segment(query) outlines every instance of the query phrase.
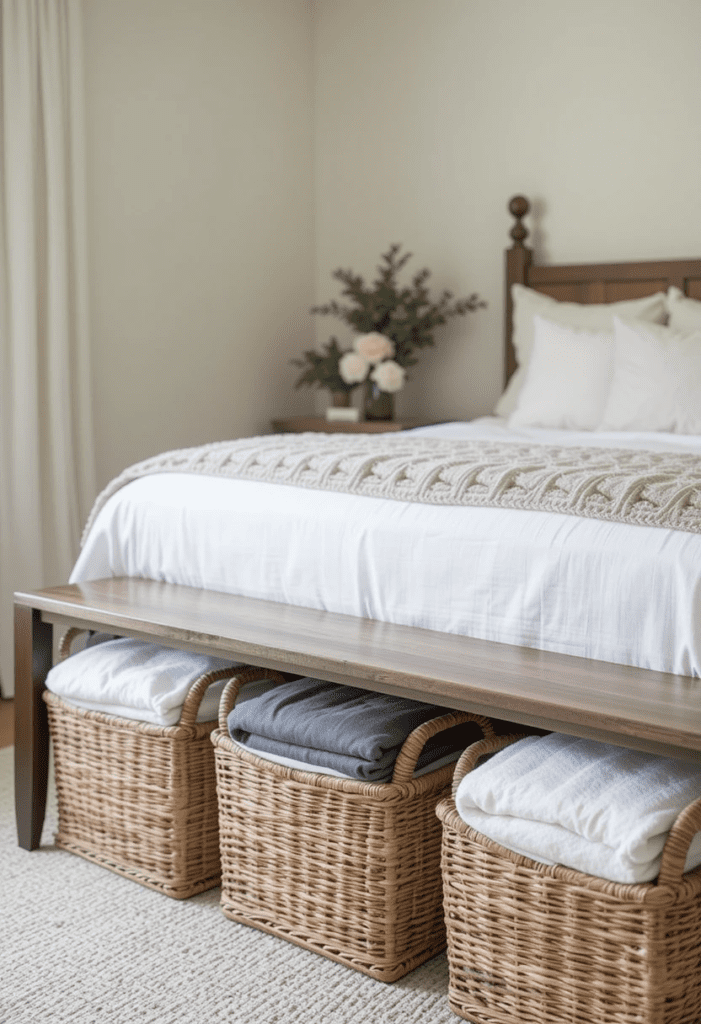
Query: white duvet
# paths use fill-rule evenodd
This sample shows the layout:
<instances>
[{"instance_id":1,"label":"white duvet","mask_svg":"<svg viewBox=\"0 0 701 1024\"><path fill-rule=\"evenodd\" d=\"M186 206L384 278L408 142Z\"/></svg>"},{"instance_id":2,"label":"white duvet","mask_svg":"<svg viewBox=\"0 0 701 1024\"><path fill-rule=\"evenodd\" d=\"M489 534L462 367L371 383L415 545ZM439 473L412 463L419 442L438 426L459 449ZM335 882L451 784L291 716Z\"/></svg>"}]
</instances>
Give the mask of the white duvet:
<instances>
[{"instance_id":1,"label":"white duvet","mask_svg":"<svg viewBox=\"0 0 701 1024\"><path fill-rule=\"evenodd\" d=\"M71 583L112 576L144 577L625 664L695 676L701 675L701 535L521 510L422 505L257 482L172 473L151 475L128 484L109 499L97 518L72 573ZM518 439L554 444L701 451L701 437L662 434L592 433L531 429L509 430L503 419L488 417L468 423L450 423L415 430L416 435Z\"/></svg>"}]
</instances>

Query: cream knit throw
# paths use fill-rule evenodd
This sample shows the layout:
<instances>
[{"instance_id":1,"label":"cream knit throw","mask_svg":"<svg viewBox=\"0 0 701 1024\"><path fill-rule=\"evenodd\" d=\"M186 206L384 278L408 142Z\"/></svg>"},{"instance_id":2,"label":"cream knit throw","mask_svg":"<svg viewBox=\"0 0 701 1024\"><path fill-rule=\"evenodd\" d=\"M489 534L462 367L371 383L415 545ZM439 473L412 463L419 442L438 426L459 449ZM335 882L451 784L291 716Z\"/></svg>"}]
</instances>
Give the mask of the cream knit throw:
<instances>
[{"instance_id":1,"label":"cream knit throw","mask_svg":"<svg viewBox=\"0 0 701 1024\"><path fill-rule=\"evenodd\" d=\"M129 467L98 496L85 529L83 540L107 499L126 483L150 473L191 473L240 478L412 502L446 505L487 506L556 512L585 517L701 533L701 459L693 453L657 452L421 437L306 433L253 437L164 453Z\"/></svg>"}]
</instances>

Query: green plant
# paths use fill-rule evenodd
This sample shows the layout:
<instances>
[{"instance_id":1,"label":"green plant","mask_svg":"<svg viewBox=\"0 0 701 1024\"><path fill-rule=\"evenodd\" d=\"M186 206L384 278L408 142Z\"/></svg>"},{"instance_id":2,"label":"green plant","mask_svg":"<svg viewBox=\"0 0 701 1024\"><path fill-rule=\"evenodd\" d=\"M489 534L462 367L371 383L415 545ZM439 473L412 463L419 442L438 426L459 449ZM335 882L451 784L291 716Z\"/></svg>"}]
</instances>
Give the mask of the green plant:
<instances>
[{"instance_id":1,"label":"green plant","mask_svg":"<svg viewBox=\"0 0 701 1024\"><path fill-rule=\"evenodd\" d=\"M347 301L343 304L333 300L326 304L312 307L311 313L339 318L359 336L382 335L393 343L393 361L405 370L418 362L413 351L435 345L434 332L451 318L464 315L487 304L476 294L457 300L450 291L445 290L436 298L432 298L427 285L431 272L427 269L418 270L408 285L401 286L398 279L400 272L411 258L411 253L402 254L400 244L393 244L381 257L375 280L368 286L362 277L349 270L338 269L331 275L343 285L341 294ZM336 338L332 337L323 347L321 354L313 349L304 352L302 357L291 361L303 370L294 386L317 386L339 391L351 390L362 381L345 379L338 366L345 353L340 347ZM366 376L370 375L372 363L368 363ZM357 352L362 352L362 346L354 345Z\"/></svg>"},{"instance_id":2,"label":"green plant","mask_svg":"<svg viewBox=\"0 0 701 1024\"><path fill-rule=\"evenodd\" d=\"M335 337L331 337L329 341L322 347L322 355L314 350L305 351L302 358L292 360L293 364L303 368L303 372L295 383L295 388L305 385L322 387L332 391L352 391L358 384L345 382L340 374L339 363L343 353Z\"/></svg>"}]
</instances>

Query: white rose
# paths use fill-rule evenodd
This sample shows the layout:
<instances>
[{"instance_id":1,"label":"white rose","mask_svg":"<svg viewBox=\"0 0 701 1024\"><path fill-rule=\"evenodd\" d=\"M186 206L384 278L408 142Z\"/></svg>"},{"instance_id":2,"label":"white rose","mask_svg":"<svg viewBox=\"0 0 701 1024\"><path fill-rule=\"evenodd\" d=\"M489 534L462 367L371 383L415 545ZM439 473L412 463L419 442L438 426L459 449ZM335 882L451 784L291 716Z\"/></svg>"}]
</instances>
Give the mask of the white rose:
<instances>
[{"instance_id":1,"label":"white rose","mask_svg":"<svg viewBox=\"0 0 701 1024\"><path fill-rule=\"evenodd\" d=\"M379 333L374 332L356 337L353 343L354 350L365 358L370 364L376 364L385 359L391 358L395 353L395 346L393 341L389 338Z\"/></svg>"},{"instance_id":2,"label":"white rose","mask_svg":"<svg viewBox=\"0 0 701 1024\"><path fill-rule=\"evenodd\" d=\"M378 364L373 370L370 375L371 379L376 382L381 391L391 393L399 391L403 388L406 370L393 360L387 360Z\"/></svg>"},{"instance_id":3,"label":"white rose","mask_svg":"<svg viewBox=\"0 0 701 1024\"><path fill-rule=\"evenodd\" d=\"M361 382L366 378L369 367L368 361L361 355L353 351L348 351L342 355L339 361L339 373L346 384L353 384Z\"/></svg>"}]
</instances>

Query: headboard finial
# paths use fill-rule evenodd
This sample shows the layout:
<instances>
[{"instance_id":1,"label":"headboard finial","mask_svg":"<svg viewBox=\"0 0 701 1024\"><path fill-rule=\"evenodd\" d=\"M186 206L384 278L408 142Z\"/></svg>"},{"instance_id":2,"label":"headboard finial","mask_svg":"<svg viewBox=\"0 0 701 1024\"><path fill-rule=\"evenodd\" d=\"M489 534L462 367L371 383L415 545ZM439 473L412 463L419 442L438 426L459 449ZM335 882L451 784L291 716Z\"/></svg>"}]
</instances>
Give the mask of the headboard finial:
<instances>
[{"instance_id":1,"label":"headboard finial","mask_svg":"<svg viewBox=\"0 0 701 1024\"><path fill-rule=\"evenodd\" d=\"M527 198L518 194L510 200L508 206L509 211L515 217L516 221L510 232L510 236L514 241L514 248L522 248L525 240L529 232L522 222L523 217L527 215L530 209L530 204Z\"/></svg>"}]
</instances>

